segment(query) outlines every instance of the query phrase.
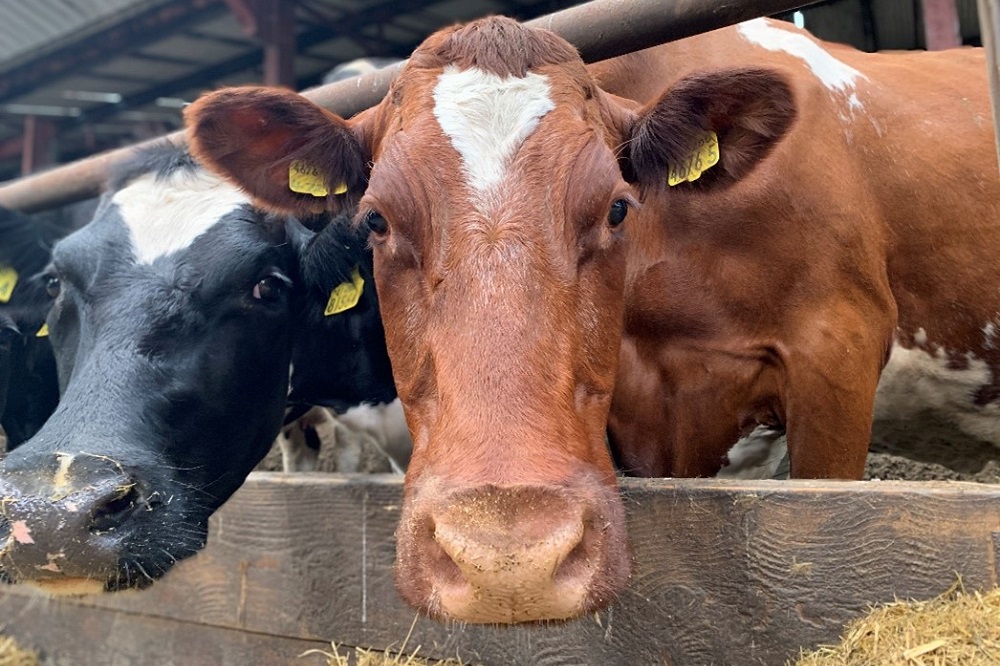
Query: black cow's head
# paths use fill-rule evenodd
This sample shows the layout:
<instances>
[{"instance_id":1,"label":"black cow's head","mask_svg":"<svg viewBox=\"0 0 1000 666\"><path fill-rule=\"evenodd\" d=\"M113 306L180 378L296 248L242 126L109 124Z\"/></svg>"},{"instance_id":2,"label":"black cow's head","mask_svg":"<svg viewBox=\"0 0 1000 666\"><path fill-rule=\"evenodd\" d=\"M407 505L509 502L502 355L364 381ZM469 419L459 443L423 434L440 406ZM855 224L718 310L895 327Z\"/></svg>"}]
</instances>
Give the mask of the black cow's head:
<instances>
[{"instance_id":1,"label":"black cow's head","mask_svg":"<svg viewBox=\"0 0 1000 666\"><path fill-rule=\"evenodd\" d=\"M63 392L59 406L39 434L4 459L0 475L0 505L7 533L0 564L8 579L33 581L49 591L81 592L146 586L180 559L195 553L205 542L208 518L239 486L276 437L285 410L293 344L316 348L326 355L371 357L356 364L372 371L354 381L337 376L326 383L314 379L300 398L317 402L393 398L384 341L371 278L371 256L364 237L348 225L333 223L315 234L297 222L256 211L241 192L197 167L186 154L166 143L141 155L114 180L92 223L58 243L54 251L48 288L55 298L47 321ZM342 284L339 313L322 317L332 288Z\"/></svg>"}]
</instances>

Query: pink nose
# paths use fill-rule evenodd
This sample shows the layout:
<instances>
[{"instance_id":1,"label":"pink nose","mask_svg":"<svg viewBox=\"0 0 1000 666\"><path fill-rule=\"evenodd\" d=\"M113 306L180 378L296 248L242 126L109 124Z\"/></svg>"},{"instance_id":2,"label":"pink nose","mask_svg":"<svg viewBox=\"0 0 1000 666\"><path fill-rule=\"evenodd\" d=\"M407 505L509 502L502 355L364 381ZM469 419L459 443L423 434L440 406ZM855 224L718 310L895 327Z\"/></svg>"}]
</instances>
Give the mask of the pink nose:
<instances>
[{"instance_id":1,"label":"pink nose","mask_svg":"<svg viewBox=\"0 0 1000 666\"><path fill-rule=\"evenodd\" d=\"M413 603L435 615L476 623L509 623L572 618L604 605L627 574L628 562L622 546L620 562L610 562L606 536L609 522L594 503L581 499L561 488L522 486L504 488L488 487L454 493L421 512L418 501L401 530L398 579L402 593ZM407 534L407 525L417 528Z\"/></svg>"}]
</instances>

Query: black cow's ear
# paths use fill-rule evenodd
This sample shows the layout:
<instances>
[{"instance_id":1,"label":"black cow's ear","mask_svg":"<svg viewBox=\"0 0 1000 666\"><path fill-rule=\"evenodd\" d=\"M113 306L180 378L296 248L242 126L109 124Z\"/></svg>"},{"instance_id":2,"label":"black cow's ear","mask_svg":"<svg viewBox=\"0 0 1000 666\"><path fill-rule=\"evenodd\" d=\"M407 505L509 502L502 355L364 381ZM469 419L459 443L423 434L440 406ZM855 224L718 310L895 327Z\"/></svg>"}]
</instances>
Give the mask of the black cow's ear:
<instances>
[{"instance_id":1,"label":"black cow's ear","mask_svg":"<svg viewBox=\"0 0 1000 666\"><path fill-rule=\"evenodd\" d=\"M640 110L630 124L629 158L625 176L645 189L666 185L698 189L729 185L743 178L767 155L789 130L796 116L796 105L791 87L781 73L766 69L736 69L689 76L679 81L656 101Z\"/></svg>"}]
</instances>

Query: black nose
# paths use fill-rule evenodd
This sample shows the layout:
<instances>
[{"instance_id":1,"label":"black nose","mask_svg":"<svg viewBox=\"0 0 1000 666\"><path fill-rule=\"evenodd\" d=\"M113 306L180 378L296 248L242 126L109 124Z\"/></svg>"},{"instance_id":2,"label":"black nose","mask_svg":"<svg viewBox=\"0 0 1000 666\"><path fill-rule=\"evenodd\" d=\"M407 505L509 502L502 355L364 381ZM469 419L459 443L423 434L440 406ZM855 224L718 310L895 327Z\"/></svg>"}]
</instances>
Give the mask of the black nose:
<instances>
[{"instance_id":1,"label":"black nose","mask_svg":"<svg viewBox=\"0 0 1000 666\"><path fill-rule=\"evenodd\" d=\"M0 564L9 576L18 580L49 581L71 579L107 580L116 570L121 536L120 529L143 503L139 485L114 460L98 456L58 453L36 457L33 465L31 460L7 461L0 475L0 513L3 517L3 532L6 542L0 554Z\"/></svg>"}]
</instances>

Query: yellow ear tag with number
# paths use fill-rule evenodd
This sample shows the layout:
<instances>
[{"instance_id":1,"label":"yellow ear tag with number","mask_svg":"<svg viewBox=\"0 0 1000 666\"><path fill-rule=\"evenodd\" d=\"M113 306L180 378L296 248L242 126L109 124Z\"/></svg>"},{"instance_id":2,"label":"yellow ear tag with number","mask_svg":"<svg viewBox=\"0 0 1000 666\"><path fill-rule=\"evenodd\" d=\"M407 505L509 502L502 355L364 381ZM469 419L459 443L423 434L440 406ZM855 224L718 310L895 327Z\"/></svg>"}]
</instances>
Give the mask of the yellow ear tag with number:
<instances>
[{"instance_id":1,"label":"yellow ear tag with number","mask_svg":"<svg viewBox=\"0 0 1000 666\"><path fill-rule=\"evenodd\" d=\"M324 312L325 317L343 312L356 306L363 292L364 281L356 267L351 275L351 281L342 283L332 290Z\"/></svg>"},{"instance_id":2,"label":"yellow ear tag with number","mask_svg":"<svg viewBox=\"0 0 1000 666\"><path fill-rule=\"evenodd\" d=\"M684 182L693 182L699 178L701 174L717 164L720 156L720 152L717 134L713 131L708 131L705 135L701 144L687 159L676 165L671 166L668 173L668 186L675 186Z\"/></svg>"},{"instance_id":3,"label":"yellow ear tag with number","mask_svg":"<svg viewBox=\"0 0 1000 666\"><path fill-rule=\"evenodd\" d=\"M316 167L305 162L296 160L289 165L289 189L295 193L309 194L318 198L326 197L329 193L326 176ZM347 192L346 183L340 183L334 188L333 193L338 195Z\"/></svg>"},{"instance_id":4,"label":"yellow ear tag with number","mask_svg":"<svg viewBox=\"0 0 1000 666\"><path fill-rule=\"evenodd\" d=\"M11 267L0 267L0 303L8 303L12 295L15 287L18 281L18 274L16 270Z\"/></svg>"},{"instance_id":5,"label":"yellow ear tag with number","mask_svg":"<svg viewBox=\"0 0 1000 666\"><path fill-rule=\"evenodd\" d=\"M47 337L49 334L49 330L47 324L48 323L44 323L36 333L35 336L38 337Z\"/></svg>"}]
</instances>

